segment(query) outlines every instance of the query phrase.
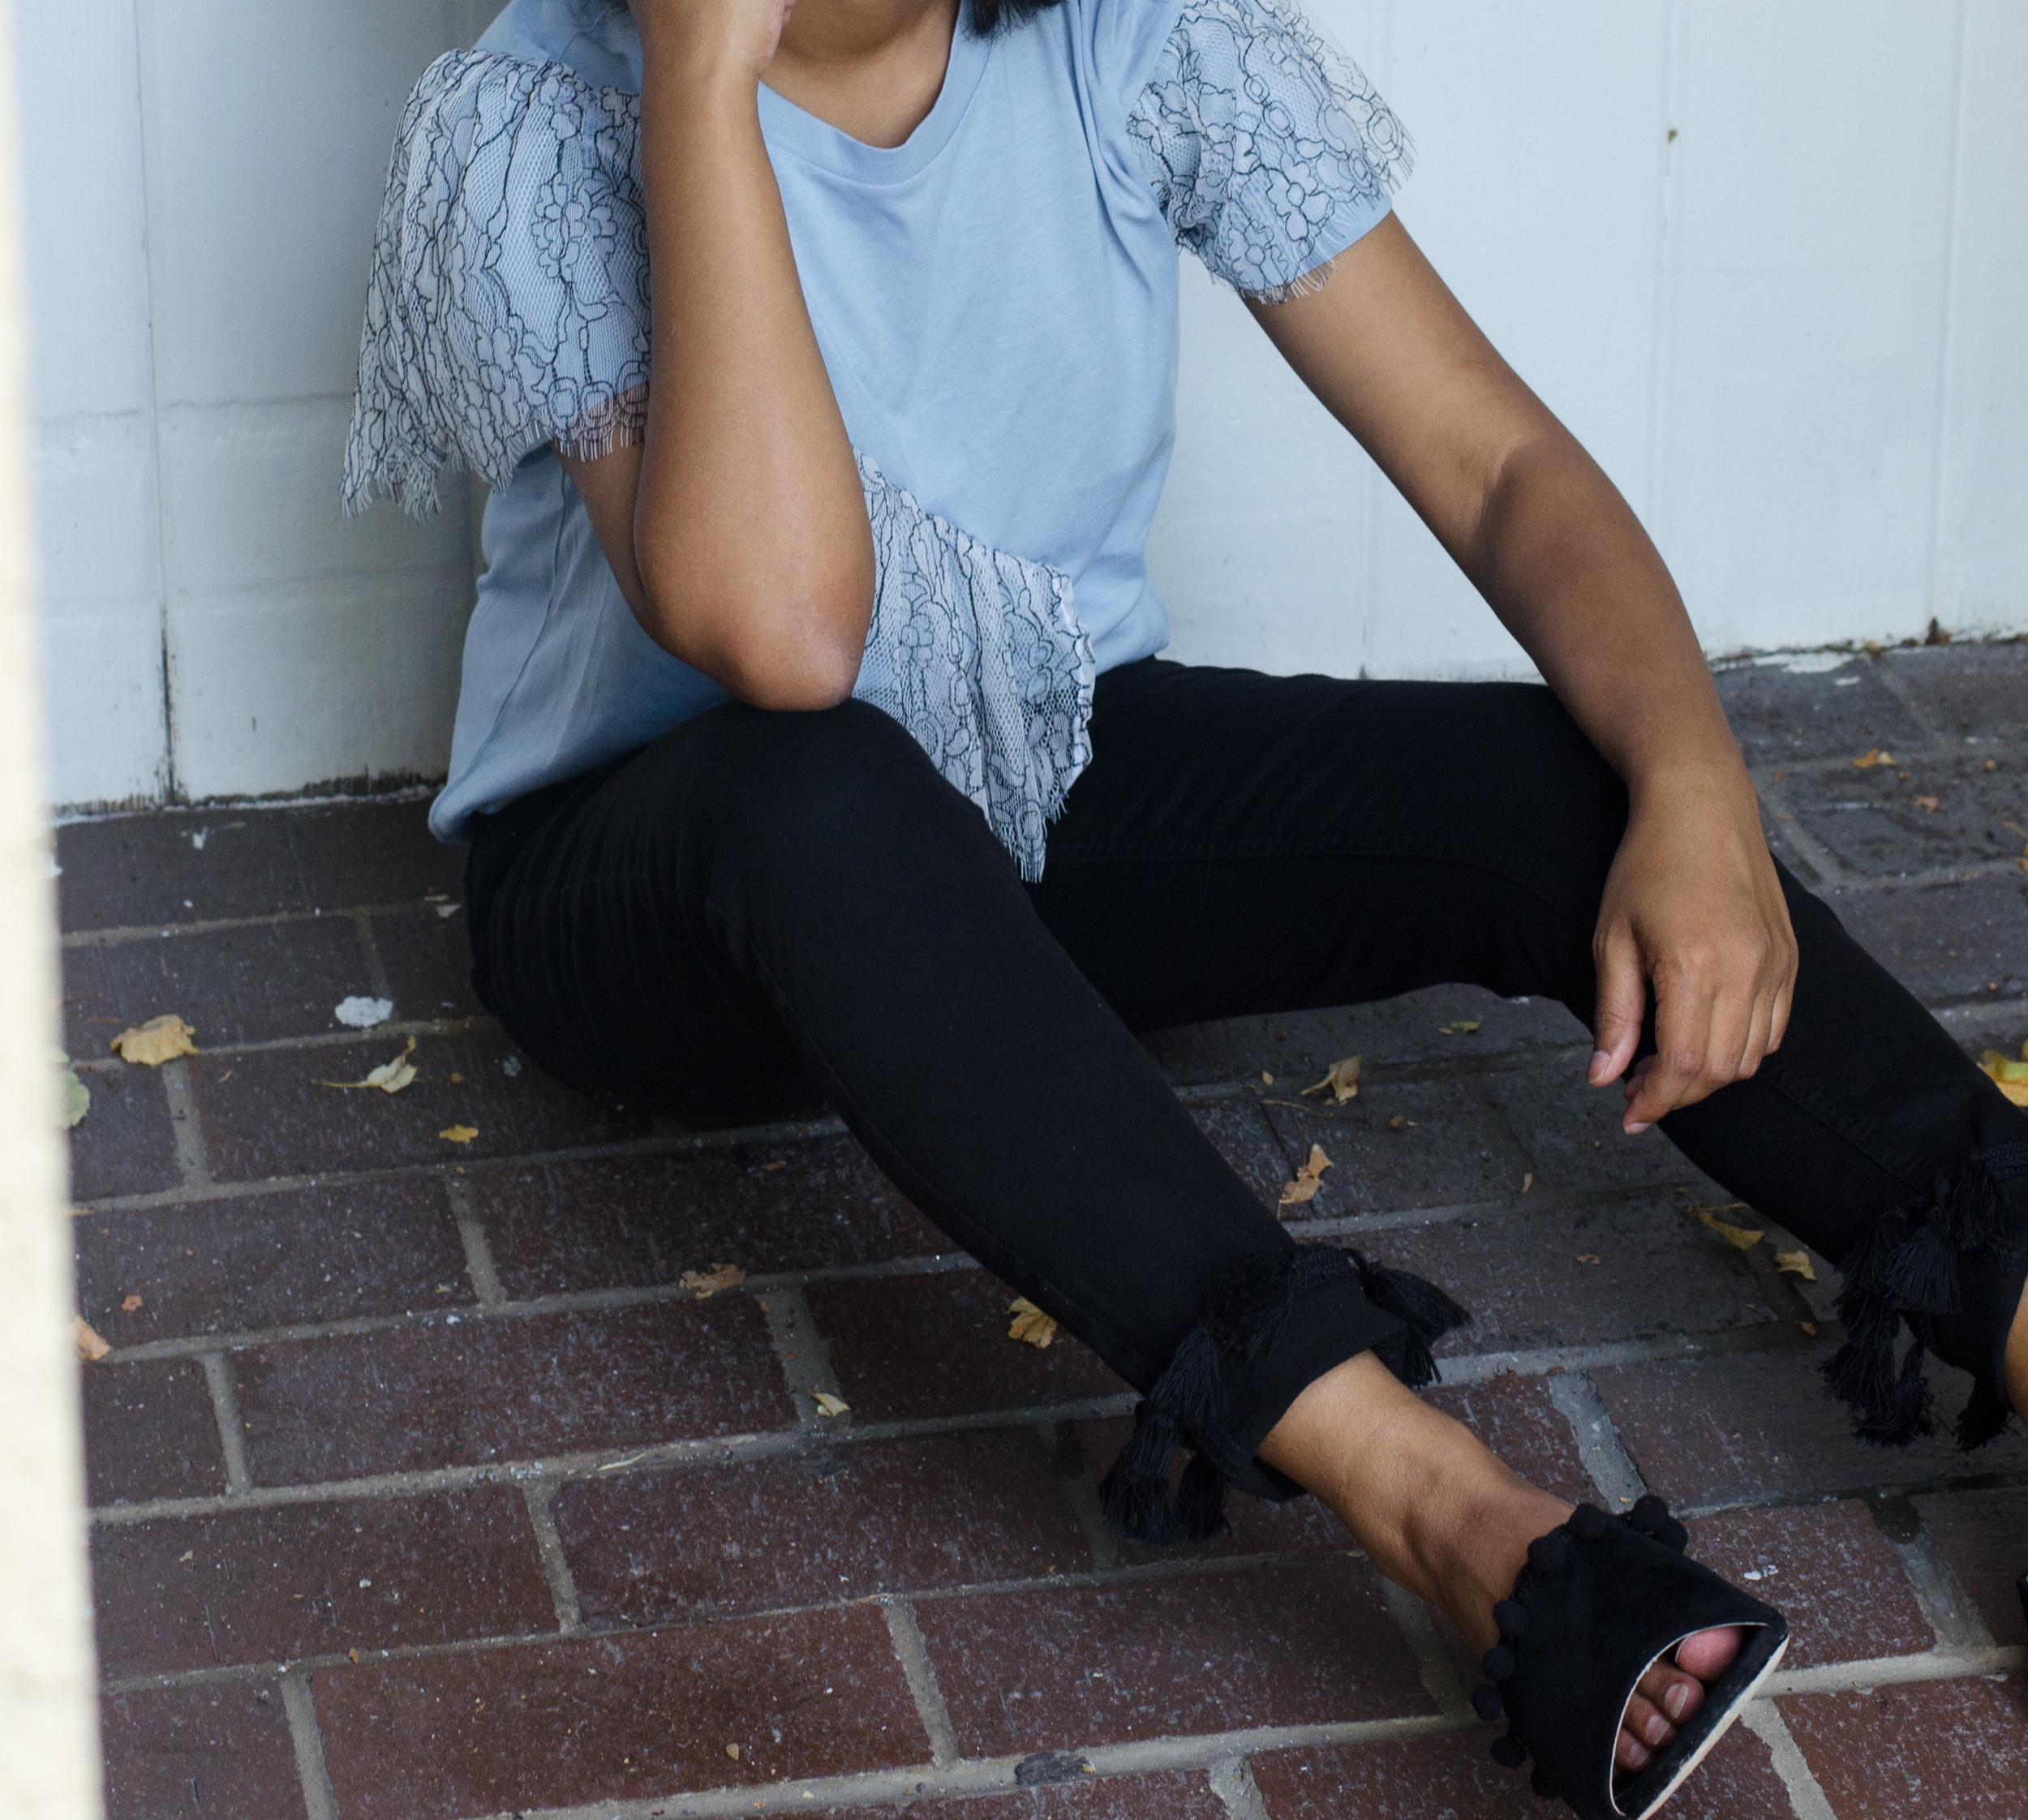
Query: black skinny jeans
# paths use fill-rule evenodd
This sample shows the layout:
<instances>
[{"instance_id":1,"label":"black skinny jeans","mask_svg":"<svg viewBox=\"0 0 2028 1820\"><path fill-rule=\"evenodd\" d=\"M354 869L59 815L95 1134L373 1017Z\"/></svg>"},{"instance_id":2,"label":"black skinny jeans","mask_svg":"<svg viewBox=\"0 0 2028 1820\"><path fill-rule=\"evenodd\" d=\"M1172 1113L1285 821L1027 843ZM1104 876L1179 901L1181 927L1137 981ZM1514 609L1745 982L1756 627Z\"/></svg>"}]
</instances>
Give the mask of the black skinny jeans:
<instances>
[{"instance_id":1,"label":"black skinny jeans","mask_svg":"<svg viewBox=\"0 0 2028 1820\"><path fill-rule=\"evenodd\" d=\"M898 725L863 703L801 715L723 705L589 777L535 793L486 821L472 848L469 892L479 994L539 1063L574 1087L661 1107L697 1124L745 1122L831 1104L901 1190L959 1244L1082 1338L1173 1420L1141 1464L1149 1478L1178 1427L1224 1477L1269 1496L1294 1489L1252 1458L1258 1444L1308 1381L1369 1347L1396 1365L1450 1321L1440 1295L1383 1271L1315 1268L1198 1131L1132 1032L1188 1021L1375 1000L1442 981L1557 998L1588 1025L1596 989L1591 944L1604 883L1625 824L1625 790L1548 690L1538 687L1279 678L1147 659L1100 678L1091 730L1096 756L1050 835L1046 879L1026 887L984 823ZM1940 1175L2028 1142L2028 1126L1931 1017L1785 872L1802 963L1787 1038L1757 1074L1663 1120L1661 1128L1702 1170L1836 1260L1851 1255L1884 1213L1932 1193Z\"/></svg>"}]
</instances>

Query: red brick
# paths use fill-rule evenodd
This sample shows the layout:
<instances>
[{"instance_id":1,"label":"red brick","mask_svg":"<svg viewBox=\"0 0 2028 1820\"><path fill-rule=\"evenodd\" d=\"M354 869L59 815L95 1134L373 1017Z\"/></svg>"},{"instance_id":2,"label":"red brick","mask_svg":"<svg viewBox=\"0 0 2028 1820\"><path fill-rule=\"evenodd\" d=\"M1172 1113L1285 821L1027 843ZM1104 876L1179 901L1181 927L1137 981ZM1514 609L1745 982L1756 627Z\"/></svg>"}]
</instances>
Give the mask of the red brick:
<instances>
[{"instance_id":1,"label":"red brick","mask_svg":"<svg viewBox=\"0 0 2028 1820\"><path fill-rule=\"evenodd\" d=\"M1308 1086L1342 1058L1359 1054L1369 1067L1462 1058L1570 1045L1585 1039L1583 1029L1561 1006L1545 998L1505 1000L1475 986L1446 984L1372 1004L1248 1016L1183 1026L1143 1035L1144 1045L1172 1079L1187 1081L1237 1080L1260 1088L1262 1071L1274 1074L1274 1093ZM1481 1026L1468 1040L1442 1033L1441 1026L1472 1021Z\"/></svg>"},{"instance_id":2,"label":"red brick","mask_svg":"<svg viewBox=\"0 0 2028 1820\"><path fill-rule=\"evenodd\" d=\"M913 1209L852 1137L836 1135L805 1142L475 1170L468 1178L474 1206L483 1216L500 1278L511 1296L675 1282L685 1270L728 1261L754 1273L864 1264L959 1249Z\"/></svg>"},{"instance_id":3,"label":"red brick","mask_svg":"<svg viewBox=\"0 0 2028 1820\"><path fill-rule=\"evenodd\" d=\"M232 1355L253 1474L262 1483L294 1483L561 1454L785 1427L795 1419L758 1306L737 1294L699 1303L659 1304L566 1315L473 1320L265 1346Z\"/></svg>"},{"instance_id":4,"label":"red brick","mask_svg":"<svg viewBox=\"0 0 2028 1820\"><path fill-rule=\"evenodd\" d=\"M827 1338L842 1394L857 1415L868 1419L930 1418L1038 1406L1121 1393L1128 1388L1085 1345L1063 1332L1046 1350L1011 1340L1007 1335L1012 1290L987 1273L970 1270L865 1282L836 1282L813 1285L807 1296L819 1331Z\"/></svg>"},{"instance_id":5,"label":"red brick","mask_svg":"<svg viewBox=\"0 0 2028 1820\"><path fill-rule=\"evenodd\" d=\"M1333 1162L1317 1196L1306 1205L1283 1209L1285 1218L1336 1217L1355 1213L1497 1199L1519 1190L1527 1164L1497 1116L1460 1081L1368 1079L1357 1099L1343 1106L1321 1107L1270 1104L1264 1110L1292 1157L1306 1159L1313 1144L1321 1148Z\"/></svg>"},{"instance_id":6,"label":"red brick","mask_svg":"<svg viewBox=\"0 0 2028 1820\"><path fill-rule=\"evenodd\" d=\"M1382 1605L1377 1578L1363 1562L1338 1560L1117 1585L923 1601L917 1612L961 1747L969 1754L990 1756L1270 1725L1319 1723L1426 1713L1432 1710L1412 1657Z\"/></svg>"},{"instance_id":7,"label":"red brick","mask_svg":"<svg viewBox=\"0 0 2028 1820\"><path fill-rule=\"evenodd\" d=\"M92 1097L84 1120L68 1133L71 1191L75 1200L86 1202L127 1195L156 1192L178 1186L183 1178L175 1152L175 1138L159 1071L115 1062L109 1069L88 1071L81 1076Z\"/></svg>"},{"instance_id":8,"label":"red brick","mask_svg":"<svg viewBox=\"0 0 2028 1820\"><path fill-rule=\"evenodd\" d=\"M271 1682L262 1680L150 1689L110 1696L102 1702L101 1717L107 1820L302 1820L305 1809L292 1742L280 1694Z\"/></svg>"},{"instance_id":9,"label":"red brick","mask_svg":"<svg viewBox=\"0 0 2028 1820\"><path fill-rule=\"evenodd\" d=\"M1599 1502L1600 1495L1586 1472L1568 1421L1549 1400L1546 1379L1506 1375L1459 1387L1437 1386L1423 1393L1425 1400L1458 1419L1512 1469L1535 1485L1573 1502Z\"/></svg>"},{"instance_id":10,"label":"red brick","mask_svg":"<svg viewBox=\"0 0 2028 1820\"><path fill-rule=\"evenodd\" d=\"M1863 1502L1847 1500L1811 1505L1742 1510L1694 1520L1690 1525L1691 1555L1734 1583L1781 1611L1791 1627L1785 1668L1927 1652L1936 1641L1896 1555Z\"/></svg>"},{"instance_id":11,"label":"red brick","mask_svg":"<svg viewBox=\"0 0 2028 1820\"><path fill-rule=\"evenodd\" d=\"M95 1058L105 1054L119 1029L168 1011L179 1013L195 1028L200 1048L262 1041L337 1031L333 1010L342 998L370 990L370 977L355 927L348 918L250 925L69 948L63 951L66 1040L75 1054Z\"/></svg>"},{"instance_id":12,"label":"red brick","mask_svg":"<svg viewBox=\"0 0 2028 1820\"><path fill-rule=\"evenodd\" d=\"M413 1021L487 1015L469 982L472 959L468 926L462 904L445 917L436 905L412 912L385 915L371 919L373 938L399 1018Z\"/></svg>"},{"instance_id":13,"label":"red brick","mask_svg":"<svg viewBox=\"0 0 2028 1820\"><path fill-rule=\"evenodd\" d=\"M92 1565L101 1671L111 1678L266 1661L552 1629L556 1620L524 1502L509 1487L482 1486L414 1499L301 1505L225 1512L195 1518L98 1528L93 1537Z\"/></svg>"},{"instance_id":14,"label":"red brick","mask_svg":"<svg viewBox=\"0 0 2028 1820\"><path fill-rule=\"evenodd\" d=\"M256 1329L456 1306L472 1300L464 1256L442 1183L434 1177L340 1183L331 1187L82 1216L73 1221L79 1309L110 1343L122 1346L181 1336ZM129 1311L122 1304L135 1294L142 1307Z\"/></svg>"},{"instance_id":15,"label":"red brick","mask_svg":"<svg viewBox=\"0 0 2028 1820\"><path fill-rule=\"evenodd\" d=\"M2021 1820L2024 1789L2028 1789L2028 1689L2018 1675L2004 1678L1916 1682L1843 1693L1784 1696L1777 1704L1840 1820Z\"/></svg>"},{"instance_id":16,"label":"red brick","mask_svg":"<svg viewBox=\"0 0 2028 1820\"><path fill-rule=\"evenodd\" d=\"M1292 1171L1283 1146L1258 1106L1251 1100L1235 1097L1189 1102L1186 1110L1225 1160L1265 1207L1274 1208Z\"/></svg>"},{"instance_id":17,"label":"red brick","mask_svg":"<svg viewBox=\"0 0 2028 1820\"><path fill-rule=\"evenodd\" d=\"M644 1797L689 1790L863 1772L927 1762L930 1751L879 1611L861 1607L585 1641L421 1658L320 1673L313 1683L326 1760L345 1820L422 1820Z\"/></svg>"},{"instance_id":18,"label":"red brick","mask_svg":"<svg viewBox=\"0 0 2028 1820\"><path fill-rule=\"evenodd\" d=\"M1228 1820L1227 1811L1200 1772L1171 1772L1136 1776L1083 1777L1073 1783L968 1799L917 1801L907 1805L824 1810L823 1820Z\"/></svg>"},{"instance_id":19,"label":"red brick","mask_svg":"<svg viewBox=\"0 0 2028 1820\"><path fill-rule=\"evenodd\" d=\"M610 1142L646 1135L647 1113L603 1108L552 1081L530 1063L510 1078L501 1065L516 1054L504 1033L479 1032L456 1037L423 1038L412 1057L419 1079L400 1093L337 1090L319 1081L354 1081L402 1051L403 1042L384 1033L359 1043L193 1058L188 1065L213 1174L221 1181L316 1174L428 1162L457 1165L483 1156L521 1154ZM444 1140L440 1131L459 1124L476 1128L478 1136L461 1145Z\"/></svg>"},{"instance_id":20,"label":"red brick","mask_svg":"<svg viewBox=\"0 0 2028 1820\"><path fill-rule=\"evenodd\" d=\"M1749 665L1721 670L1716 678L1734 732L1753 758L1777 765L1817 759L1859 758L1871 747L1917 748L1929 744L1929 736L1871 663L1856 662L1841 666L1835 676L1791 674L1778 665Z\"/></svg>"},{"instance_id":21,"label":"red brick","mask_svg":"<svg viewBox=\"0 0 2028 1820\"><path fill-rule=\"evenodd\" d=\"M58 831L61 920L64 930L142 926L419 900L432 891L458 895L465 849L436 843L427 831L428 803L380 801L268 809L161 811L71 825Z\"/></svg>"},{"instance_id":22,"label":"red brick","mask_svg":"<svg viewBox=\"0 0 2028 1820\"><path fill-rule=\"evenodd\" d=\"M1897 890L1852 890L1827 892L1827 899L1851 934L1916 995L1930 1004L2018 996L2028 989L2028 887L2018 874Z\"/></svg>"},{"instance_id":23,"label":"red brick","mask_svg":"<svg viewBox=\"0 0 2028 1820\"><path fill-rule=\"evenodd\" d=\"M1270 1820L1529 1820L1549 1810L1529 1790L1527 1772L1503 1770L1491 1761L1488 1745L1502 1728L1489 1726L1411 1741L1277 1751L1254 1757L1251 1766ZM1736 1723L1669 1802L1667 1820L1790 1820L1793 1809L1764 1743Z\"/></svg>"},{"instance_id":24,"label":"red brick","mask_svg":"<svg viewBox=\"0 0 2028 1820\"><path fill-rule=\"evenodd\" d=\"M191 1360L86 1365L81 1372L88 1494L93 1505L218 1495L226 1489L226 1473L215 1414L201 1366Z\"/></svg>"},{"instance_id":25,"label":"red brick","mask_svg":"<svg viewBox=\"0 0 2028 1820\"><path fill-rule=\"evenodd\" d=\"M1631 1137L1620 1128L1626 1103L1618 1084L1595 1089L1586 1084L1584 1055L1575 1054L1493 1075L1484 1083L1489 1104L1501 1113L1528 1161L1535 1178L1533 1191L1631 1191L1684 1183L1697 1187L1704 1200L1714 1204L1731 1199L1699 1172L1659 1129Z\"/></svg>"},{"instance_id":26,"label":"red brick","mask_svg":"<svg viewBox=\"0 0 2028 1820\"><path fill-rule=\"evenodd\" d=\"M1205 1545L1157 1547L1116 1538L1119 1560L1128 1565L1192 1557L1218 1558L1260 1554L1310 1555L1351 1551L1356 1546L1346 1529L1319 1500L1306 1496L1280 1505L1236 1492L1228 1494L1227 1509L1231 1528L1227 1534ZM1134 1430L1132 1418L1118 1417L1078 1424L1076 1431L1088 1468L1095 1481L1102 1482ZM1172 1488L1180 1477L1187 1457L1179 1451L1171 1463Z\"/></svg>"},{"instance_id":27,"label":"red brick","mask_svg":"<svg viewBox=\"0 0 2028 1820\"><path fill-rule=\"evenodd\" d=\"M1999 1643L2016 1646L2028 1644L2028 1619L2025 1619L2016 1583L2028 1569L2028 1487L2014 1487L1922 1496L1914 1500L1930 1532L1968 1595Z\"/></svg>"},{"instance_id":28,"label":"red brick","mask_svg":"<svg viewBox=\"0 0 2028 1820\"><path fill-rule=\"evenodd\" d=\"M554 1513L585 1619L595 1628L642 1626L685 1618L862 1599L870 1595L1081 1572L1090 1566L1089 1542L1059 1487L1050 1452L1032 1431L982 1431L843 1448L834 1453L573 1481L557 1495Z\"/></svg>"},{"instance_id":29,"label":"red brick","mask_svg":"<svg viewBox=\"0 0 2028 1820\"><path fill-rule=\"evenodd\" d=\"M1734 1248L1699 1227L1682 1212L1661 1198L1646 1196L1623 1202L1456 1218L1356 1237L1359 1247L1385 1263L1439 1281L1475 1318L1439 1342L1438 1354L1588 1345L1666 1333L1706 1332L1764 1324L1777 1319Z\"/></svg>"},{"instance_id":30,"label":"red brick","mask_svg":"<svg viewBox=\"0 0 2028 1820\"><path fill-rule=\"evenodd\" d=\"M1910 1484L2028 1469L2028 1441L2011 1432L1969 1460L1944 1432L1905 1449L1873 1447L1854 1439L1845 1408L1827 1401L1818 1367L1828 1348L1798 1348L1681 1362L1599 1368L1591 1374L1630 1453L1648 1483L1674 1503L1698 1505L1738 1502L1761 1495L1862 1491L1874 1484ZM1954 1414L1964 1399L1966 1378L1931 1359L1927 1367L1940 1408Z\"/></svg>"}]
</instances>

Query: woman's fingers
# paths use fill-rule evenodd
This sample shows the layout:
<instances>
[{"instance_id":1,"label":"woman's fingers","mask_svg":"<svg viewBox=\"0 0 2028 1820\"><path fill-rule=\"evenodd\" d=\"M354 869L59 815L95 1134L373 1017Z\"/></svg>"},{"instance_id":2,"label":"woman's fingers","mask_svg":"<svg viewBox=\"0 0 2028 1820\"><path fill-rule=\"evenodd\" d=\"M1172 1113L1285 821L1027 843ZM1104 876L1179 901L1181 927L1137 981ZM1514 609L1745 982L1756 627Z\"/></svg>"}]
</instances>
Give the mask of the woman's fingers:
<instances>
[{"instance_id":1,"label":"woman's fingers","mask_svg":"<svg viewBox=\"0 0 2028 1820\"><path fill-rule=\"evenodd\" d=\"M1587 1076L1592 1086L1601 1086L1619 1077L1632 1062L1643 1025L1647 999L1647 979L1639 946L1631 930L1622 922L1602 929L1596 946L1598 987L1595 1024L1595 1048Z\"/></svg>"}]
</instances>

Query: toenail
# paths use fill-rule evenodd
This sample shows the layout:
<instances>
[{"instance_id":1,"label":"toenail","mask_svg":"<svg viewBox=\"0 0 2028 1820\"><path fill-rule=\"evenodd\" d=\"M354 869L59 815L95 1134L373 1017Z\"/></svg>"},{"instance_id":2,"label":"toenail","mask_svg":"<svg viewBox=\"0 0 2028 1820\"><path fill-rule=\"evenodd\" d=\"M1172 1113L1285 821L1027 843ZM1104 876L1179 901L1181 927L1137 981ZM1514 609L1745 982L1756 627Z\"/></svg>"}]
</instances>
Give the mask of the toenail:
<instances>
[{"instance_id":1,"label":"toenail","mask_svg":"<svg viewBox=\"0 0 2028 1820\"><path fill-rule=\"evenodd\" d=\"M1651 1759L1652 1753L1638 1742L1630 1738L1627 1754L1631 1759L1631 1766L1636 1770L1644 1767Z\"/></svg>"},{"instance_id":2,"label":"toenail","mask_svg":"<svg viewBox=\"0 0 2028 1820\"><path fill-rule=\"evenodd\" d=\"M1667 1721L1657 1714L1650 1719L1643 1728L1648 1743L1659 1745L1665 1742L1671 1729Z\"/></svg>"},{"instance_id":3,"label":"toenail","mask_svg":"<svg viewBox=\"0 0 2028 1820\"><path fill-rule=\"evenodd\" d=\"M1690 1703L1691 1691L1688 1685L1679 1683L1670 1689L1665 1697L1664 1706L1670 1719L1678 1720L1682 1719Z\"/></svg>"}]
</instances>

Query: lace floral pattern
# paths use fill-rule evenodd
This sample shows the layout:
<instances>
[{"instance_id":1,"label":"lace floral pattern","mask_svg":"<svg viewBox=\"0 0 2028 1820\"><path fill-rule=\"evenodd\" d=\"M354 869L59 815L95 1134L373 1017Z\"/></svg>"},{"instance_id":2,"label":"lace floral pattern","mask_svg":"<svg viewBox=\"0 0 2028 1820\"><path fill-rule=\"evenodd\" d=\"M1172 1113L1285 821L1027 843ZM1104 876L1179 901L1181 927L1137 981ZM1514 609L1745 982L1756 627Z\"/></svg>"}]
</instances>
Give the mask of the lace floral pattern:
<instances>
[{"instance_id":1,"label":"lace floral pattern","mask_svg":"<svg viewBox=\"0 0 2028 1820\"><path fill-rule=\"evenodd\" d=\"M345 504L355 513L385 495L419 517L436 509L439 472L460 462L501 488L522 457L548 443L587 460L641 440L645 431L651 346L647 235L638 172L638 97L591 88L564 67L453 52L430 66L403 113L378 227L344 481ZM901 723L951 783L978 806L1028 880L1042 876L1047 826L1091 756L1088 732L1095 664L1066 573L996 550L932 514L857 455L877 558L875 604L856 693Z\"/></svg>"},{"instance_id":2,"label":"lace floral pattern","mask_svg":"<svg viewBox=\"0 0 2028 1820\"><path fill-rule=\"evenodd\" d=\"M1247 296L1278 303L1322 285L1330 273L1329 233L1349 206L1381 207L1411 169L1413 148L1399 121L1357 67L1331 49L1297 11L1278 0L1189 0L1128 124L1176 241L1195 253L1212 273Z\"/></svg>"}]
</instances>

